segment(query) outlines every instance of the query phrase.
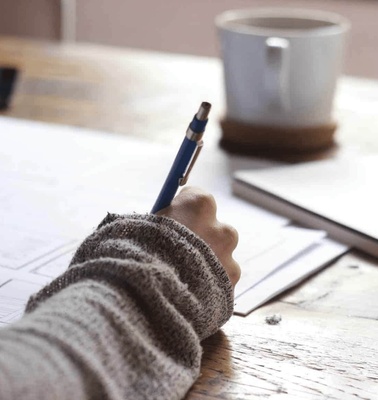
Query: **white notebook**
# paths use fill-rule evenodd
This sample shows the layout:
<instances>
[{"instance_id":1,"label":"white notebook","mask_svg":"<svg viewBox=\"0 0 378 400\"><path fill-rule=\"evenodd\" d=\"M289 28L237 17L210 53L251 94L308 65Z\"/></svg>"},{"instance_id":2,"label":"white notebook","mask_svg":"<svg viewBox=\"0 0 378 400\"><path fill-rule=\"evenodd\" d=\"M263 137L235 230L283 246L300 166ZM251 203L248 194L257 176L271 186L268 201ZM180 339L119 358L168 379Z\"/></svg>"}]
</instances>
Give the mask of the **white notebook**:
<instances>
[{"instance_id":1,"label":"white notebook","mask_svg":"<svg viewBox=\"0 0 378 400\"><path fill-rule=\"evenodd\" d=\"M253 170L235 171L233 185L233 193L251 202L288 218L307 227L325 230L331 237L374 256L378 256L378 156L371 155L312 162L295 165L269 168L262 170Z\"/></svg>"}]
</instances>

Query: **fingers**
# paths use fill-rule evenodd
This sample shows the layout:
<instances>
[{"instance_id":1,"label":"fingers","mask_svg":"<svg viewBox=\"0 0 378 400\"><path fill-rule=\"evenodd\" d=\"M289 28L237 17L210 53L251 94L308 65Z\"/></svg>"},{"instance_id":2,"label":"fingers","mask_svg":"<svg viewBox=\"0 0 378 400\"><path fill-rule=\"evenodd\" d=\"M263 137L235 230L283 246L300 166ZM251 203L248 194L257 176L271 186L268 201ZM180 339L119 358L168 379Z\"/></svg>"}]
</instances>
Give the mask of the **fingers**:
<instances>
[{"instance_id":1,"label":"fingers","mask_svg":"<svg viewBox=\"0 0 378 400\"><path fill-rule=\"evenodd\" d=\"M219 223L220 225L219 229L220 231L220 235L222 238L223 247L227 250L230 251L234 251L237 246L239 240L239 236L237 230L232 226L228 224L223 223Z\"/></svg>"},{"instance_id":2,"label":"fingers","mask_svg":"<svg viewBox=\"0 0 378 400\"><path fill-rule=\"evenodd\" d=\"M214 252L225 269L234 287L240 277L240 267L236 261L232 258L232 253L238 245L238 234L235 228L230 225L219 222L216 217L217 207L214 197L210 194L199 188L193 187L184 187L174 199L170 206L158 212L157 214L166 216L172 218L186 226L205 241Z\"/></svg>"},{"instance_id":3,"label":"fingers","mask_svg":"<svg viewBox=\"0 0 378 400\"><path fill-rule=\"evenodd\" d=\"M232 256L233 251L236 249L238 242L238 233L236 229L230 225L222 223L218 221L216 226L211 229L211 233L209 236L210 238L208 243L214 252L217 256L219 260L226 270L227 273L233 286L239 281L241 274L241 270L239 265Z\"/></svg>"},{"instance_id":4,"label":"fingers","mask_svg":"<svg viewBox=\"0 0 378 400\"><path fill-rule=\"evenodd\" d=\"M230 225L222 223L217 220L216 219L214 224L207 226L207 231L203 234L207 237L207 242L214 251L218 254L225 254L233 252L237 246L238 240L238 234L235 228Z\"/></svg>"},{"instance_id":5,"label":"fingers","mask_svg":"<svg viewBox=\"0 0 378 400\"><path fill-rule=\"evenodd\" d=\"M222 263L222 265L226 265L226 267L225 268L229 278L233 287L237 284L240 279L241 275L241 269L239 264L231 257L229 260L224 261L225 264Z\"/></svg>"},{"instance_id":6,"label":"fingers","mask_svg":"<svg viewBox=\"0 0 378 400\"><path fill-rule=\"evenodd\" d=\"M214 197L210 194L199 188L195 187L185 187L180 192L173 200L170 206L158 212L157 215L163 215L172 218L186 226L197 234L206 227L216 223L216 203Z\"/></svg>"},{"instance_id":7,"label":"fingers","mask_svg":"<svg viewBox=\"0 0 378 400\"><path fill-rule=\"evenodd\" d=\"M181 190L179 194L173 201L173 205L177 204L183 207L186 207L191 210L198 216L205 216L210 219L215 219L216 215L217 208L215 199L212 195L199 188L195 187L186 187Z\"/></svg>"}]
</instances>

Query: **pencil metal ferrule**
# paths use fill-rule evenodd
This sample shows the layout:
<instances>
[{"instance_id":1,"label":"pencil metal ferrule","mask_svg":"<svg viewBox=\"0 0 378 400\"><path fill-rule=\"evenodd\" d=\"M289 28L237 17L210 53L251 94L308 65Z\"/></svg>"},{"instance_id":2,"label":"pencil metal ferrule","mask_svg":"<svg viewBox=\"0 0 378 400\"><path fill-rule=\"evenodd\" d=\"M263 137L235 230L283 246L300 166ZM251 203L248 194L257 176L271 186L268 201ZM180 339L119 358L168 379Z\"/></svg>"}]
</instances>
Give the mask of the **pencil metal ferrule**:
<instances>
[{"instance_id":1,"label":"pencil metal ferrule","mask_svg":"<svg viewBox=\"0 0 378 400\"><path fill-rule=\"evenodd\" d=\"M208 121L208 116L211 108L211 104L207 102L202 102L197 113L194 116L186 132L186 138L192 141L199 142L202 138L204 132Z\"/></svg>"},{"instance_id":2,"label":"pencil metal ferrule","mask_svg":"<svg viewBox=\"0 0 378 400\"><path fill-rule=\"evenodd\" d=\"M192 141L198 142L202 139L204 131L200 132L196 132L192 130L190 126L189 126L186 132L186 138Z\"/></svg>"}]
</instances>

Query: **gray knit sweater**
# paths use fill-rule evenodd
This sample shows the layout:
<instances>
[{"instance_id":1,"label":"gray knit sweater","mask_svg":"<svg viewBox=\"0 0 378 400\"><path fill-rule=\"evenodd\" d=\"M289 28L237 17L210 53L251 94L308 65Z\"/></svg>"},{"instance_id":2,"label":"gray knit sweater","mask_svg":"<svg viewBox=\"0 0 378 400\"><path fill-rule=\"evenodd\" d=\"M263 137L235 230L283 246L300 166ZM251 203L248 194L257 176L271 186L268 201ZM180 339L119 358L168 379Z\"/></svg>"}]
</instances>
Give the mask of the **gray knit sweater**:
<instances>
[{"instance_id":1,"label":"gray knit sweater","mask_svg":"<svg viewBox=\"0 0 378 400\"><path fill-rule=\"evenodd\" d=\"M150 215L132 215L122 216L109 214L93 234L84 241L77 251L67 271L30 299L24 317L13 325L0 330L0 400L87 399L181 399L198 377L202 352L200 342L217 331L231 317L233 306L232 287L225 271L209 247L188 229L171 219Z\"/></svg>"}]
</instances>

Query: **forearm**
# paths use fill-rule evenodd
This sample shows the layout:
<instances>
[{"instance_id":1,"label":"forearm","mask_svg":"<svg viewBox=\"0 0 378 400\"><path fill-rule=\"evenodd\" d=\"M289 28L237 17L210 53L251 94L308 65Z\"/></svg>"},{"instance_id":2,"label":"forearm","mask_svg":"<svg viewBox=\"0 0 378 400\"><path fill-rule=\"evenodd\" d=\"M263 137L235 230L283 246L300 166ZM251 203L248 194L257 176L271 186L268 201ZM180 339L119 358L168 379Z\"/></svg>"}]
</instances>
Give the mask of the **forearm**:
<instances>
[{"instance_id":1,"label":"forearm","mask_svg":"<svg viewBox=\"0 0 378 400\"><path fill-rule=\"evenodd\" d=\"M169 332L162 324L159 329L154 320L141 311L140 307L131 296L95 281L87 280L70 286L52 298L37 310L11 329L0 332L1 360L0 399L96 399L143 398L156 399L181 398L197 376L201 353L197 337L186 321L180 321L182 326L169 325ZM185 344L185 348L179 348L178 343Z\"/></svg>"},{"instance_id":2,"label":"forearm","mask_svg":"<svg viewBox=\"0 0 378 400\"><path fill-rule=\"evenodd\" d=\"M231 287L222 268L206 245L184 228L168 220L155 217L133 217L128 221L121 218L111 223L104 223L99 230L82 245L73 260L74 265L60 278L32 299L29 305L30 314L11 328L0 331L1 354L8 353L6 358L1 357L0 366L5 383L0 382L0 398L21 398L15 395L6 397L1 391L20 390L19 380L13 374L27 375L33 381L31 397L26 397L21 391L23 398L68 398L114 399L119 398L182 398L199 374L201 353L200 340L215 332L229 317L232 311ZM46 391L45 385L53 387L55 392ZM109 215L108 221L115 219Z\"/></svg>"}]
</instances>

